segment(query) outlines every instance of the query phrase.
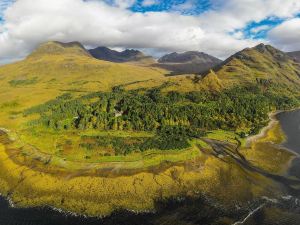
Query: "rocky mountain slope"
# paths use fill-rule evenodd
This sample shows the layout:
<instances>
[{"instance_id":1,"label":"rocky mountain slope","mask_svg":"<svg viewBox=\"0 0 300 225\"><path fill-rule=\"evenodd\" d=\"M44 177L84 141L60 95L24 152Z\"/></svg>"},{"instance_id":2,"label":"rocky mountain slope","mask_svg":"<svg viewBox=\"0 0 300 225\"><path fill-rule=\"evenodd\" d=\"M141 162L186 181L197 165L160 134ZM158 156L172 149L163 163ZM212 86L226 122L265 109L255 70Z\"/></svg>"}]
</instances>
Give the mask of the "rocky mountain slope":
<instances>
[{"instance_id":1,"label":"rocky mountain slope","mask_svg":"<svg viewBox=\"0 0 300 225\"><path fill-rule=\"evenodd\" d=\"M288 52L287 55L288 55L294 59L296 61L300 62L300 51L297 51L293 52Z\"/></svg>"},{"instance_id":2,"label":"rocky mountain slope","mask_svg":"<svg viewBox=\"0 0 300 225\"><path fill-rule=\"evenodd\" d=\"M154 63L155 61L151 56L147 56L143 53L140 51L131 49L127 49L121 52L116 51L108 48L106 47L100 47L93 49L89 50L90 54L94 57L98 59L112 62L123 63L128 62L147 63Z\"/></svg>"},{"instance_id":3,"label":"rocky mountain slope","mask_svg":"<svg viewBox=\"0 0 300 225\"><path fill-rule=\"evenodd\" d=\"M221 60L209 55L205 53L194 51L188 51L190 52L178 53L175 52L164 56L159 59L158 62L157 66L172 71L173 76L174 75L183 74L197 74L202 73L218 65L223 62Z\"/></svg>"}]
</instances>

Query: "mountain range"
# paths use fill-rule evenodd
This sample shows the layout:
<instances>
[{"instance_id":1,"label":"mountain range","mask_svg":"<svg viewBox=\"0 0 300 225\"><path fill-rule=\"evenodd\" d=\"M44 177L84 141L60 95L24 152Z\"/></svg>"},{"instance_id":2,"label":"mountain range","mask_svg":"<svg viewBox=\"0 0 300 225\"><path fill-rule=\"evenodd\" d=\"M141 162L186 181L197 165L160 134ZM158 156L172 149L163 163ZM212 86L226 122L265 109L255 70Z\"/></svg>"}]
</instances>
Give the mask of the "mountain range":
<instances>
[{"instance_id":1,"label":"mountain range","mask_svg":"<svg viewBox=\"0 0 300 225\"><path fill-rule=\"evenodd\" d=\"M165 69L169 71L171 75L190 74L198 74L207 71L207 70L220 64L222 61L214 57L204 53L195 51L191 51L182 53L178 53L174 52L163 56L157 60L151 56L147 56L142 52L138 50L128 49L120 52L106 47L97 47L97 48L89 50L89 53L95 58L102 60L119 63L131 63L149 65Z\"/></svg>"},{"instance_id":2,"label":"mountain range","mask_svg":"<svg viewBox=\"0 0 300 225\"><path fill-rule=\"evenodd\" d=\"M204 89L214 89L218 90L231 85L253 83L260 79L297 89L300 84L300 66L296 59L297 53L285 53L269 45L261 44L253 48L247 48L222 61L212 56L199 52L173 53L163 56L155 64L153 58L135 50L126 50L121 53L105 47L101 47L87 51L79 42L64 43L58 42L48 42L42 44L25 59L18 62L0 67L0 82L4 90L11 91L12 86L18 90L36 87L58 92L69 90L81 92L88 92L100 90L107 90L116 85L125 85L127 89L154 87L169 81L168 90L190 91ZM174 71L181 72L177 74L187 74L184 76L176 76ZM165 76L170 73L175 76Z\"/></svg>"},{"instance_id":3,"label":"mountain range","mask_svg":"<svg viewBox=\"0 0 300 225\"><path fill-rule=\"evenodd\" d=\"M131 62L142 63L146 63L150 64L155 63L155 59L154 58L150 56L146 56L145 54L140 51L131 49L127 49L121 52L116 51L108 48L106 47L97 47L97 48L89 50L89 53L94 57L98 59L107 61L120 63Z\"/></svg>"}]
</instances>

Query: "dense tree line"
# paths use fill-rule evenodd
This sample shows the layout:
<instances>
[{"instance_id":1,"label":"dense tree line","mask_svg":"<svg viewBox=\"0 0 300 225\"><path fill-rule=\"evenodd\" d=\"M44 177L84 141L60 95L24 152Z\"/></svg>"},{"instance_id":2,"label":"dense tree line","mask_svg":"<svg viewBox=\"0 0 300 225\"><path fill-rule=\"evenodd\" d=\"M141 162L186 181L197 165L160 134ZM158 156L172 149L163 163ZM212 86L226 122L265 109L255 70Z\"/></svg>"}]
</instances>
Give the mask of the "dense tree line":
<instances>
[{"instance_id":1,"label":"dense tree line","mask_svg":"<svg viewBox=\"0 0 300 225\"><path fill-rule=\"evenodd\" d=\"M106 147L112 147L115 151L115 155L125 155L132 152L145 151L145 150L154 149L166 150L177 149L184 149L190 146L188 140L191 136L198 137L202 136L205 133L201 132L197 132L193 131L187 127L165 127L162 129L157 131L156 135L152 137L125 137L103 136L84 136L82 139L83 142L79 146L91 150Z\"/></svg>"},{"instance_id":2,"label":"dense tree line","mask_svg":"<svg viewBox=\"0 0 300 225\"><path fill-rule=\"evenodd\" d=\"M193 138L204 135L205 131L217 129L231 130L235 131L238 129L250 129L251 134L257 133L268 122L268 112L277 109L286 109L291 108L299 104L298 99L292 96L288 96L277 92L267 90L258 86L237 87L214 93L206 91L185 93L173 92L164 93L158 88L154 88L147 90L124 91L121 87L115 87L112 92L106 93L93 93L89 95L74 99L68 94L59 97L42 105L34 107L25 111L24 114L29 115L38 112L41 116L39 120L32 121L31 125L43 125L55 129L84 129L117 130L154 131L158 133L155 140L149 140L148 145L152 146L155 141L163 149L168 149L171 145L181 146L186 146L185 137ZM169 139L173 143L167 143ZM147 140L144 144L147 145Z\"/></svg>"}]
</instances>

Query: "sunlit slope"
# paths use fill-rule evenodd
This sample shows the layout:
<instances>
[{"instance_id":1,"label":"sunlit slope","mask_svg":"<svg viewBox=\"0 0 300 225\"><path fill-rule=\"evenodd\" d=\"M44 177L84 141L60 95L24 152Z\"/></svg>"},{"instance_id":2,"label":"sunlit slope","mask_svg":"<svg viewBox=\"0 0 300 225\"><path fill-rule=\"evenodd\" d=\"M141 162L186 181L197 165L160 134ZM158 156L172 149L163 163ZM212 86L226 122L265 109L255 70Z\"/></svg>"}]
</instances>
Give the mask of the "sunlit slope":
<instances>
[{"instance_id":1,"label":"sunlit slope","mask_svg":"<svg viewBox=\"0 0 300 225\"><path fill-rule=\"evenodd\" d=\"M93 58L87 50L78 42L67 43L47 42L38 48L23 61L0 67L0 126L12 128L17 127L28 118L22 117L22 110L43 103L67 92L73 95L84 95L90 92L101 91L109 91L112 87L121 85L126 89L132 89L156 87L160 87L162 91L175 91L184 92L208 90L221 92L223 88L239 85L256 84L275 87L277 91L289 91L293 93L299 91L300 83L300 65L286 54L270 46L261 44L253 48L246 49L230 57L220 66L204 76L187 75L166 77L169 72L158 68L154 68L146 65L135 65L127 63L116 63L104 61Z\"/></svg>"},{"instance_id":2,"label":"sunlit slope","mask_svg":"<svg viewBox=\"0 0 300 225\"><path fill-rule=\"evenodd\" d=\"M14 87L21 88L25 86L38 87L42 86L47 88L70 89L80 89L80 91L94 91L107 90L114 86L125 83L150 79L157 79L161 78L165 71L159 69L122 64L112 63L95 59L90 56L88 52L81 48L79 43L75 48L74 44L70 46L55 42L51 42L45 44L28 56L26 60L0 68L1 79L1 83L8 84L9 87Z\"/></svg>"},{"instance_id":3,"label":"sunlit slope","mask_svg":"<svg viewBox=\"0 0 300 225\"><path fill-rule=\"evenodd\" d=\"M268 45L261 44L253 48L248 48L241 51L232 56L225 61L219 68L215 69L217 76L227 85L234 84L232 85L260 82L270 83L277 84L281 86L287 86L292 89L299 89L300 81L300 64L291 59L288 55L281 51L273 47Z\"/></svg>"},{"instance_id":4,"label":"sunlit slope","mask_svg":"<svg viewBox=\"0 0 300 225\"><path fill-rule=\"evenodd\" d=\"M229 88L237 86L259 85L260 87L271 88L276 91L288 92L294 94L300 93L300 63L294 60L287 54L269 45L261 44L253 48L247 48L237 53L230 57L217 67L214 68L207 73L197 76L193 75L187 76L174 76L169 79L170 85L164 89L167 90L192 91L199 90L203 90L220 91L225 88ZM152 81L152 83L157 83L157 81Z\"/></svg>"},{"instance_id":5,"label":"sunlit slope","mask_svg":"<svg viewBox=\"0 0 300 225\"><path fill-rule=\"evenodd\" d=\"M16 63L0 67L0 106L1 110L0 115L0 126L7 125L10 127L20 118L17 114L24 109L42 103L66 92L70 92L75 95L82 95L89 92L102 91L107 91L117 85L144 81L152 79L157 80L164 80L165 71L157 68L145 67L127 64L120 64L102 61L94 58L77 42L66 44L55 42L49 42L42 45L24 60Z\"/></svg>"}]
</instances>

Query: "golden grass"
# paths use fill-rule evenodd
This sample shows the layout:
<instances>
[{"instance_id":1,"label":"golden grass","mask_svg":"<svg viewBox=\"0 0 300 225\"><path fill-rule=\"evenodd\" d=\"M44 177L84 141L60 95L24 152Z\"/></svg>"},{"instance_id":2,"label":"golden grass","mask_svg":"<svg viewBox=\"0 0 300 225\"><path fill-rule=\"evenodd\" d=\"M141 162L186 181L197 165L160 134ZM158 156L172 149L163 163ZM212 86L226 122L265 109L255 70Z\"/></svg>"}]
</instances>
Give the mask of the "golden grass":
<instances>
[{"instance_id":1,"label":"golden grass","mask_svg":"<svg viewBox=\"0 0 300 225\"><path fill-rule=\"evenodd\" d=\"M0 151L0 177L1 191L7 193L13 188L11 197L13 201L18 202L18 206L31 206L48 205L83 214L94 215L108 215L114 210L121 208L138 211L150 210L153 209L155 200L180 195L186 195L197 196L197 193L205 193L229 203L238 195L232 195L238 191L240 200L246 200L260 193L264 193L264 188L258 188L246 179L241 179L241 172L239 168L233 164L224 164L219 159L211 157L204 161L196 161L190 162L189 167L179 166L174 166L168 169L155 174L147 172L143 172L130 176L122 176L114 178L106 178L94 176L85 176L79 175L72 178L58 176L36 171L32 168L16 164L10 158L6 151ZM258 176L254 176L254 178L265 180ZM269 184L264 180L265 185Z\"/></svg>"},{"instance_id":2,"label":"golden grass","mask_svg":"<svg viewBox=\"0 0 300 225\"><path fill-rule=\"evenodd\" d=\"M20 159L26 158L21 150L13 150L12 145L4 146L0 144L0 191L5 194L13 190L11 197L20 207L48 205L83 214L92 215L108 215L113 211L120 208L137 211L152 210L156 200L184 195L195 196L199 194L205 194L214 198L225 204L230 204L235 201L247 201L263 195L271 196L276 193L276 188L270 180L256 173L242 171L240 166L228 158L227 163L216 157L205 155L196 155L185 163L172 166L152 172L142 171L126 176L102 177L97 174L97 170L91 166L85 173L75 172L71 166L62 173L60 164L28 164L20 163ZM250 162L259 167L273 173L280 173L290 160L291 155L277 148L269 142L256 141L251 148L241 151ZM273 127L272 131L266 132L274 142L282 136L277 133L279 127ZM219 130L214 137L229 137ZM115 164L114 170L122 169L119 164ZM57 168L55 174L47 172ZM63 163L71 165L68 161L59 161ZM39 170L42 165L45 171ZM261 139L266 141L267 136Z\"/></svg>"},{"instance_id":3,"label":"golden grass","mask_svg":"<svg viewBox=\"0 0 300 225\"><path fill-rule=\"evenodd\" d=\"M271 173L278 174L284 174L288 168L290 160L295 157L292 153L280 148L278 145L284 142L285 136L278 122L276 122L266 131L265 135L252 143L251 142L251 147L243 150L243 153L248 160L256 166L265 170Z\"/></svg>"},{"instance_id":4,"label":"golden grass","mask_svg":"<svg viewBox=\"0 0 300 225\"><path fill-rule=\"evenodd\" d=\"M81 137L86 135L91 136L96 136L133 137L150 137L154 134L147 132L110 131L98 131L94 130L76 131L52 131L41 128L36 130L30 129L20 131L20 136L14 135L15 142L12 148L22 148L24 153L25 153L31 157L41 158L41 161L46 161L51 155L52 159L51 164L61 162L52 158L62 158L68 161L68 165L67 169L78 168L86 166L92 163L114 163L118 162L123 169L129 168L140 169L144 169L150 167L157 166L164 162L180 162L192 159L196 157L200 154L199 150L196 148L194 142L192 147L181 150L162 150L154 149L143 152L137 152L126 155L119 155L103 156L101 149L89 150L80 147L80 143L82 142ZM64 151L59 150L58 145L67 141L67 140L71 140L73 145ZM107 152L107 149L103 149L103 152ZM24 159L24 161L29 161L28 159ZM108 167L109 167L109 164L104 164Z\"/></svg>"}]
</instances>

